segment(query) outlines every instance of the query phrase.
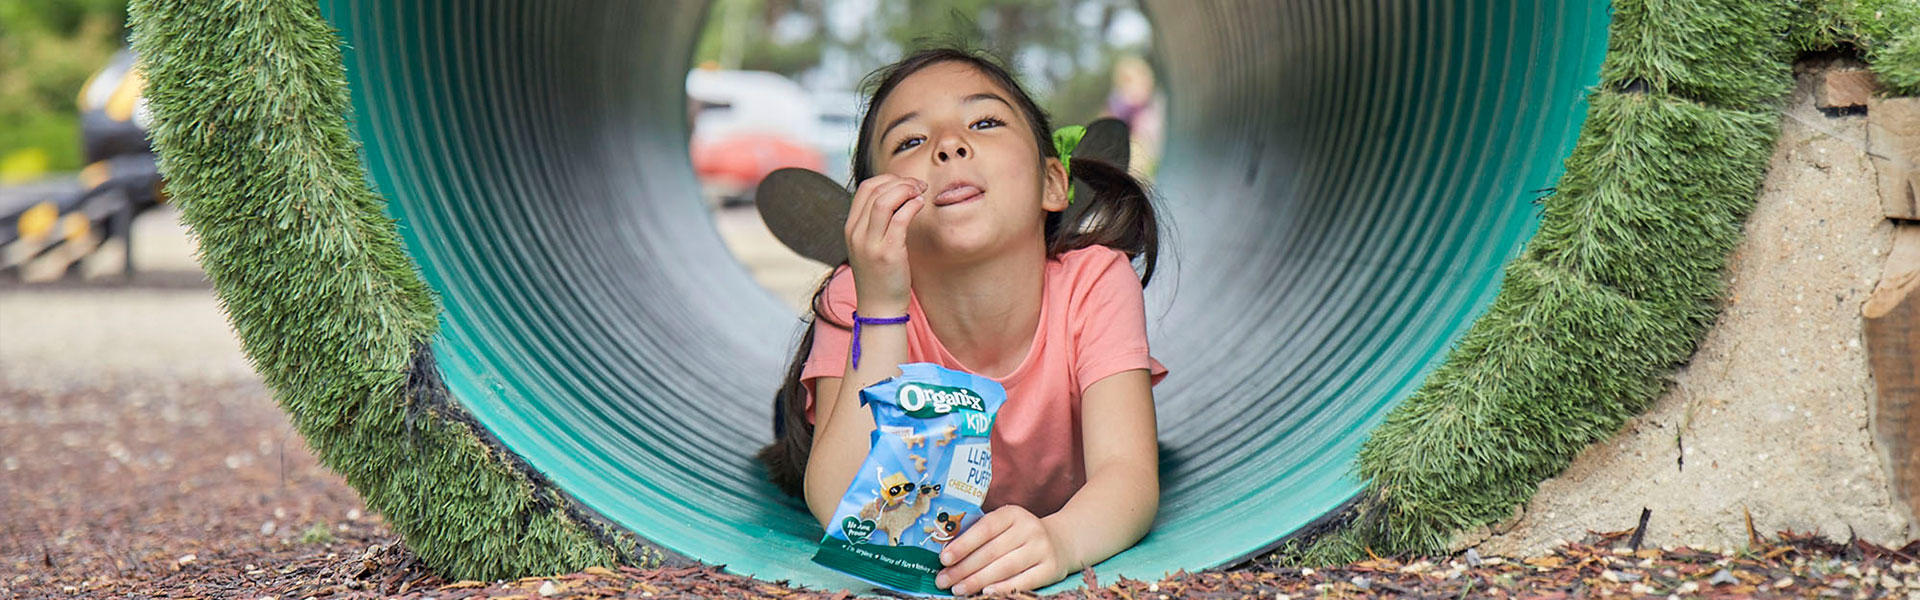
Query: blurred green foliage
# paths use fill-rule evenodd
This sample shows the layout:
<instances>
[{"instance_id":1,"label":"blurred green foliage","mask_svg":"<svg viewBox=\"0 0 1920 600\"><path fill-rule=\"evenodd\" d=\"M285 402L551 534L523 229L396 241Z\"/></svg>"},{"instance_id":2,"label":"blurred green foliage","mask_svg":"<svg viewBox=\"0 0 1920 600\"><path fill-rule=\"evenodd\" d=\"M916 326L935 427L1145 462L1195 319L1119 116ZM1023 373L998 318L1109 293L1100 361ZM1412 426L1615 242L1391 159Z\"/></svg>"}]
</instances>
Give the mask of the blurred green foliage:
<instances>
[{"instance_id":1,"label":"blurred green foliage","mask_svg":"<svg viewBox=\"0 0 1920 600\"><path fill-rule=\"evenodd\" d=\"M1111 88L1113 63L1122 54L1146 55L1147 47L1122 48L1109 45L1105 33L1122 10L1132 3L1121 0L958 0L941 3L915 2L880 2L846 38L835 34L827 24L838 0L714 0L694 57L695 64L722 68L771 71L793 77L821 65L831 51L851 60L857 75L846 81L825 82L826 86L858 90L858 77L900 58L915 48L931 45L962 45L988 51L1013 70L1057 124L1084 122L1101 115Z\"/></svg>"},{"instance_id":2,"label":"blurred green foliage","mask_svg":"<svg viewBox=\"0 0 1920 600\"><path fill-rule=\"evenodd\" d=\"M76 99L87 78L121 47L125 38L125 0L0 0L0 123L0 159L37 148L47 156L46 166L52 170L74 170L81 166L80 134Z\"/></svg>"}]
</instances>

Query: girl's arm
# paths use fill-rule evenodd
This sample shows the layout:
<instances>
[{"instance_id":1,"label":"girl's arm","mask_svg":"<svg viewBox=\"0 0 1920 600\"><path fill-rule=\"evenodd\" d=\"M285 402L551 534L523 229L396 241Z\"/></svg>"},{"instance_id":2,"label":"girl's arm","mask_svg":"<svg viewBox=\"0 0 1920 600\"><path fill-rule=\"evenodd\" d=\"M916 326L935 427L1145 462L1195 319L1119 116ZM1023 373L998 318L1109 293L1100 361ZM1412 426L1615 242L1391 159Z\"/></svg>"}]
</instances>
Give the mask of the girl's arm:
<instances>
[{"instance_id":1,"label":"girl's arm","mask_svg":"<svg viewBox=\"0 0 1920 600\"><path fill-rule=\"evenodd\" d=\"M861 326L859 339L850 341L862 348L861 365L856 369L850 361L841 380L830 384L825 377L816 380L815 432L805 473L804 490L807 505L825 529L838 504L867 455L871 431L877 428L870 413L862 408L857 398L861 389L899 373L897 366L908 358L906 328L900 325ZM929 184L920 180L883 174L864 180L857 188L845 228L851 273L854 278L857 313L869 318L887 318L907 315L910 302L910 280L904 235L911 220L927 203L920 199Z\"/></svg>"},{"instance_id":2,"label":"girl's arm","mask_svg":"<svg viewBox=\"0 0 1920 600\"><path fill-rule=\"evenodd\" d=\"M1004 506L987 515L956 539L940 557L947 567L939 575L935 585L950 586L954 594L995 593L1042 588L1119 553L1144 537L1154 518L1159 502L1157 430L1149 372L1138 368L1108 376L1088 387L1082 398L1081 415L1087 483L1057 512L1042 519L1017 506Z\"/></svg>"},{"instance_id":3,"label":"girl's arm","mask_svg":"<svg viewBox=\"0 0 1920 600\"><path fill-rule=\"evenodd\" d=\"M870 436L876 425L870 412L859 405L859 391L876 382L900 374L897 365L907 361L906 327L897 325L861 327L862 364L855 370L849 357L845 378L822 377L815 380L815 430L804 481L805 500L816 519L826 528L843 496L869 451ZM876 313L876 317L907 314L903 307L894 311Z\"/></svg>"},{"instance_id":4,"label":"girl's arm","mask_svg":"<svg viewBox=\"0 0 1920 600\"><path fill-rule=\"evenodd\" d=\"M1083 396L1081 407L1084 457L1088 481L1060 511L1041 520L1051 531L1062 533L1066 544L1067 574L1078 572L1126 549L1145 536L1157 512L1159 500L1157 426L1148 371L1143 369L1117 373L1091 385Z\"/></svg>"}]
</instances>

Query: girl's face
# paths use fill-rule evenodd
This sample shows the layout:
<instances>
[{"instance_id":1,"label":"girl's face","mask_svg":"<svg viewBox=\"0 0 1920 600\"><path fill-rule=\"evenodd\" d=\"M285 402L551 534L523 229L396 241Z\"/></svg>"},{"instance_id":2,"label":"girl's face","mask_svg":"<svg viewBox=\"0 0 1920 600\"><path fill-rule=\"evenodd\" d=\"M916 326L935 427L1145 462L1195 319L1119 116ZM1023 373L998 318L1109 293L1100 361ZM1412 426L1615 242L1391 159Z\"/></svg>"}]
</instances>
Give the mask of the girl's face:
<instances>
[{"instance_id":1,"label":"girl's face","mask_svg":"<svg viewBox=\"0 0 1920 600\"><path fill-rule=\"evenodd\" d=\"M1044 245L1045 212L1066 209L1066 175L1057 158L1042 159L1027 116L1014 107L1012 96L974 68L962 63L947 62L928 66L902 80L878 108L875 138L869 140L874 171L926 181L925 206L908 226L907 239L909 256L940 257L942 261L967 262L1020 246L1022 239Z\"/></svg>"}]
</instances>

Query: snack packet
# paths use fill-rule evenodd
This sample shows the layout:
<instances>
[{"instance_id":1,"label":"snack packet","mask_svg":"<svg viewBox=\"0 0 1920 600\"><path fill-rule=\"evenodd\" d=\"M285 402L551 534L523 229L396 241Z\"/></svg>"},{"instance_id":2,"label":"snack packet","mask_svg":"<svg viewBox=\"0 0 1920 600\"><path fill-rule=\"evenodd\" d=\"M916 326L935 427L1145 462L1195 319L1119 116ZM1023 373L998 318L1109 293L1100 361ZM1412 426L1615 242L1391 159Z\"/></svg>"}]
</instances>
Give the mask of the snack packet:
<instances>
[{"instance_id":1,"label":"snack packet","mask_svg":"<svg viewBox=\"0 0 1920 600\"><path fill-rule=\"evenodd\" d=\"M813 559L817 563L902 593L929 595L951 595L934 585L936 574L941 568L938 553L981 516L981 506L992 478L990 435L995 416L1006 397L1003 386L987 377L944 368L932 363L900 364L902 374L862 389L860 399L872 410L877 427L873 433L870 452L841 501Z\"/></svg>"}]
</instances>

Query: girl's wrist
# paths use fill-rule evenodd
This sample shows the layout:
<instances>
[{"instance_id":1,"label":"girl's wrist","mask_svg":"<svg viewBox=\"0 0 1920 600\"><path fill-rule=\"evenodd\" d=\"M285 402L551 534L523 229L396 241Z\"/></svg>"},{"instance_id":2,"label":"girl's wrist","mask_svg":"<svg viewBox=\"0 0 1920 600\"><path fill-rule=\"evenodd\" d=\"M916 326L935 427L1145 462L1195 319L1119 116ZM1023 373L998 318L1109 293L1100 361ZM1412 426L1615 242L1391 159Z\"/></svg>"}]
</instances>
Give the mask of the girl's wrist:
<instances>
[{"instance_id":1,"label":"girl's wrist","mask_svg":"<svg viewBox=\"0 0 1920 600\"><path fill-rule=\"evenodd\" d=\"M857 308L853 313L852 339L850 347L850 365L856 369L860 366L862 351L861 333L863 326L876 325L898 325L907 323L910 319L908 315L902 313L897 316L881 317L864 315Z\"/></svg>"},{"instance_id":2,"label":"girl's wrist","mask_svg":"<svg viewBox=\"0 0 1920 600\"><path fill-rule=\"evenodd\" d=\"M889 318L907 315L909 302L905 301L875 299L871 301L862 297L856 301L855 313L862 317L873 318Z\"/></svg>"},{"instance_id":3,"label":"girl's wrist","mask_svg":"<svg viewBox=\"0 0 1920 600\"><path fill-rule=\"evenodd\" d=\"M1054 518L1061 513L1056 513L1040 519L1041 527L1050 536L1055 555L1062 568L1069 574L1083 570L1089 561L1077 546L1080 540L1075 537L1071 527Z\"/></svg>"}]
</instances>

